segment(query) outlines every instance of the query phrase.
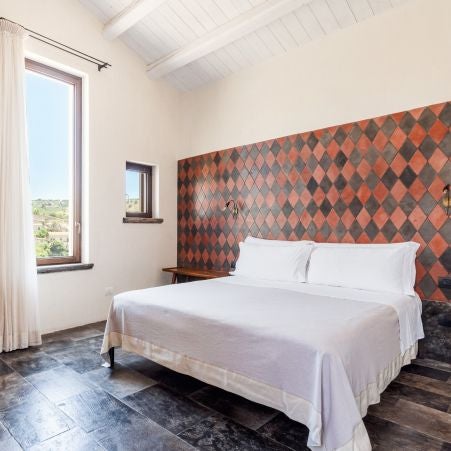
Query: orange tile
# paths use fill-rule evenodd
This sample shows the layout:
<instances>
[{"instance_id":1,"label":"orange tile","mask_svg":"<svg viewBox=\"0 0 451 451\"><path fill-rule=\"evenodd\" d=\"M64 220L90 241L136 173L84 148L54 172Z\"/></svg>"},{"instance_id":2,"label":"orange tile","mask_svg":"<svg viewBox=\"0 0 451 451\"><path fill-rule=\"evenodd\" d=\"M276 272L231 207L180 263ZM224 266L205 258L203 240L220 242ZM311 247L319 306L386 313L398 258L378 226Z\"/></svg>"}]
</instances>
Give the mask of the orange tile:
<instances>
[{"instance_id":1,"label":"orange tile","mask_svg":"<svg viewBox=\"0 0 451 451\"><path fill-rule=\"evenodd\" d=\"M428 133L437 144L439 144L443 139L446 135L446 134L450 132L449 128L444 125L440 120L437 120L430 129Z\"/></svg>"},{"instance_id":2,"label":"orange tile","mask_svg":"<svg viewBox=\"0 0 451 451\"><path fill-rule=\"evenodd\" d=\"M423 141L427 134L423 127L417 123L416 123L412 129L409 135L409 138L416 147L418 148Z\"/></svg>"},{"instance_id":3,"label":"orange tile","mask_svg":"<svg viewBox=\"0 0 451 451\"><path fill-rule=\"evenodd\" d=\"M436 234L432 239L429 244L429 246L434 254L438 257L440 257L445 251L449 246L449 244L440 234Z\"/></svg>"},{"instance_id":4,"label":"orange tile","mask_svg":"<svg viewBox=\"0 0 451 451\"><path fill-rule=\"evenodd\" d=\"M426 193L427 189L419 178L418 177L409 188L409 192L416 201L419 202L425 193Z\"/></svg>"},{"instance_id":5,"label":"orange tile","mask_svg":"<svg viewBox=\"0 0 451 451\"><path fill-rule=\"evenodd\" d=\"M410 221L414 226L418 231L424 223L427 217L419 206L416 206L412 212L408 217Z\"/></svg>"},{"instance_id":6,"label":"orange tile","mask_svg":"<svg viewBox=\"0 0 451 451\"><path fill-rule=\"evenodd\" d=\"M390 138L390 140L396 149L400 149L402 145L405 141L406 139L406 135L398 126L394 131Z\"/></svg>"},{"instance_id":7,"label":"orange tile","mask_svg":"<svg viewBox=\"0 0 451 451\"><path fill-rule=\"evenodd\" d=\"M420 151L417 151L413 156L409 162L410 167L412 168L417 175L422 171L427 162L427 160Z\"/></svg>"},{"instance_id":8,"label":"orange tile","mask_svg":"<svg viewBox=\"0 0 451 451\"><path fill-rule=\"evenodd\" d=\"M439 230L444 224L447 219L446 213L444 209L441 205L437 205L428 216L429 221L433 224L436 229Z\"/></svg>"},{"instance_id":9,"label":"orange tile","mask_svg":"<svg viewBox=\"0 0 451 451\"><path fill-rule=\"evenodd\" d=\"M439 149L436 149L433 154L428 160L430 165L438 172L440 172L443 167L449 160L447 156Z\"/></svg>"}]
</instances>

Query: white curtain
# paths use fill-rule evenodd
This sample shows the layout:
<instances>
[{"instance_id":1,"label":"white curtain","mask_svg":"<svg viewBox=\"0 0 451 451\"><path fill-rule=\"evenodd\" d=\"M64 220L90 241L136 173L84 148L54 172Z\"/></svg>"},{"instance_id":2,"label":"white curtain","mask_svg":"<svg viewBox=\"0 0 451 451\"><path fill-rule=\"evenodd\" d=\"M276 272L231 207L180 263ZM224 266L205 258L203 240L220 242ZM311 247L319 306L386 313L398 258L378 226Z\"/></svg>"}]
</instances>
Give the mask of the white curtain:
<instances>
[{"instance_id":1,"label":"white curtain","mask_svg":"<svg viewBox=\"0 0 451 451\"><path fill-rule=\"evenodd\" d=\"M26 35L22 27L0 18L0 352L24 348L42 343L38 325L38 298L36 264L34 245L31 200L29 179L24 87L25 67L23 42Z\"/></svg>"}]
</instances>

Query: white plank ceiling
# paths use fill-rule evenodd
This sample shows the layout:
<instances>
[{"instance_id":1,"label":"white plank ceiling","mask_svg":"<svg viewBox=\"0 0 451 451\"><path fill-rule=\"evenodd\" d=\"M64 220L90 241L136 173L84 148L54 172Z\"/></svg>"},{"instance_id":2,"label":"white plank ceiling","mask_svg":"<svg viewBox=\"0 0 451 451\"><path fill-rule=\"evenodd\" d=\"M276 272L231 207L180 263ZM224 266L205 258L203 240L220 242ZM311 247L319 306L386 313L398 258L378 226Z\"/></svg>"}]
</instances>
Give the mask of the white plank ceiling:
<instances>
[{"instance_id":1,"label":"white plank ceiling","mask_svg":"<svg viewBox=\"0 0 451 451\"><path fill-rule=\"evenodd\" d=\"M148 75L152 78L164 77L182 91L192 90L237 71L243 68L306 44L342 28L348 27L395 7L408 0L79 0L87 7L105 24L105 37L121 39L147 62Z\"/></svg>"}]
</instances>

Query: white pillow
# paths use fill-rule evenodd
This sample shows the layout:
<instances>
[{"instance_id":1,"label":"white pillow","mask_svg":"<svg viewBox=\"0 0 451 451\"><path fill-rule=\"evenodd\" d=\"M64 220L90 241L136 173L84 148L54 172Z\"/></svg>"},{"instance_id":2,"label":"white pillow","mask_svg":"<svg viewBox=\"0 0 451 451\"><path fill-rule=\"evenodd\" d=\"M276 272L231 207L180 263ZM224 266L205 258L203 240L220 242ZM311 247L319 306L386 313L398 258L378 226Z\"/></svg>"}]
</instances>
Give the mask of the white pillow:
<instances>
[{"instance_id":1,"label":"white pillow","mask_svg":"<svg viewBox=\"0 0 451 451\"><path fill-rule=\"evenodd\" d=\"M246 243L250 243L263 245L276 246L296 246L306 244L312 244L315 242L306 240L294 241L277 240L257 238L252 236L247 236L244 241Z\"/></svg>"},{"instance_id":2,"label":"white pillow","mask_svg":"<svg viewBox=\"0 0 451 451\"><path fill-rule=\"evenodd\" d=\"M391 244L355 244L315 243L310 259L308 271L308 282L318 284L397 293L411 295L415 295L414 288L416 272L415 265L415 256L420 244L411 242Z\"/></svg>"},{"instance_id":3,"label":"white pillow","mask_svg":"<svg viewBox=\"0 0 451 451\"><path fill-rule=\"evenodd\" d=\"M309 244L294 246L264 246L252 243L239 242L240 254L236 264L236 268L233 274L246 276L259 279L298 282L305 282L307 265L313 246Z\"/></svg>"}]
</instances>

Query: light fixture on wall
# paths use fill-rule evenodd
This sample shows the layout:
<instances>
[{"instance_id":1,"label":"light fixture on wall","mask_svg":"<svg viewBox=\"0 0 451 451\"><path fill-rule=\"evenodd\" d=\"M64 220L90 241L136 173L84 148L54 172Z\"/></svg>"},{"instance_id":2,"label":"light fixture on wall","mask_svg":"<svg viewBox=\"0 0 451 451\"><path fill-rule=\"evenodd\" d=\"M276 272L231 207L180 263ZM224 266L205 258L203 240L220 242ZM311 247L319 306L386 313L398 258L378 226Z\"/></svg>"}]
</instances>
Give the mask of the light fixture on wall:
<instances>
[{"instance_id":1,"label":"light fixture on wall","mask_svg":"<svg viewBox=\"0 0 451 451\"><path fill-rule=\"evenodd\" d=\"M450 191L450 184L447 184L443 189L443 195L442 202L444 207L446 211L446 214L449 215L449 211L451 206Z\"/></svg>"},{"instance_id":2,"label":"light fixture on wall","mask_svg":"<svg viewBox=\"0 0 451 451\"><path fill-rule=\"evenodd\" d=\"M235 218L238 216L239 210L238 205L236 201L232 199L228 200L225 205L221 210L223 212L224 212L229 208L231 209L233 218Z\"/></svg>"}]
</instances>

